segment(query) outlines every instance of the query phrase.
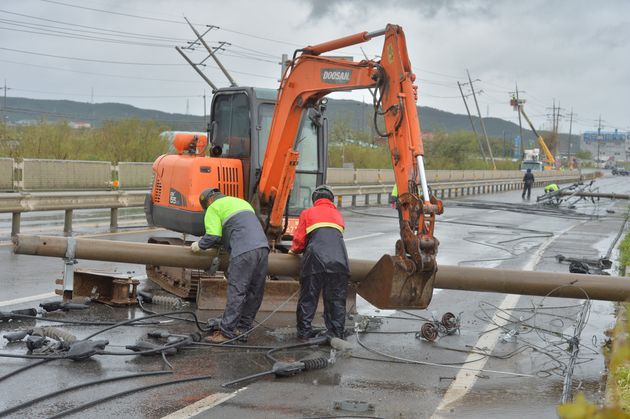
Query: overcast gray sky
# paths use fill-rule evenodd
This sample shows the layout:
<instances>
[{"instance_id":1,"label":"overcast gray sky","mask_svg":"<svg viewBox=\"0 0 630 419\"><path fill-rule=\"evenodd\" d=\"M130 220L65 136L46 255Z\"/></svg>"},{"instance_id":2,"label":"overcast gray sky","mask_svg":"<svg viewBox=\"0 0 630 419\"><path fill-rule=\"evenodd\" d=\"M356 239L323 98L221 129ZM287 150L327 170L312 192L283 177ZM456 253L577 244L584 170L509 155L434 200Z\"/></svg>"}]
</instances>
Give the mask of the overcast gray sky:
<instances>
[{"instance_id":1,"label":"overcast gray sky","mask_svg":"<svg viewBox=\"0 0 630 419\"><path fill-rule=\"evenodd\" d=\"M468 1L438 0L268 0L262 1L168 0L0 0L0 83L6 78L9 96L90 101L99 102L122 102L145 108L184 113L202 114L205 83L173 48L194 38L182 16L188 17L202 31L205 25L218 25L204 37L214 47L220 40L230 43L220 58L239 84L277 88L280 56L301 47L358 32L377 30L392 22L403 26L419 87L419 104L457 113L466 112L455 81L465 81L467 67L476 82L482 114L517 121L516 113L509 107L509 93L517 81L529 113L537 127L548 126L547 114L554 98L568 116L571 106L576 114L574 133L594 129L601 113L605 129L630 130L627 100L630 96L630 2L622 0L601 1L487 0ZM381 53L382 39L377 38L362 46L370 59ZM220 87L228 83L218 69L211 66L204 71ZM368 91L358 91L334 97L371 101ZM339 53L362 58L362 50L355 46ZM561 121L561 131L568 131L568 118ZM193 59L203 59L203 52L191 52Z\"/></svg>"}]
</instances>

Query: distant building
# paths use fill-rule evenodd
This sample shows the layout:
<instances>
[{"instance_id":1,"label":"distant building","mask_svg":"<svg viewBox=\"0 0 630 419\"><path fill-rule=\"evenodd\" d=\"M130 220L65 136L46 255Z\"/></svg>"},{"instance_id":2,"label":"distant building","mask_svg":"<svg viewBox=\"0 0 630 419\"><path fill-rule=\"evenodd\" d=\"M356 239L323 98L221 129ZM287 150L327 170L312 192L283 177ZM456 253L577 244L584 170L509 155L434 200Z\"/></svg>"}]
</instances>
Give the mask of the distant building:
<instances>
[{"instance_id":1,"label":"distant building","mask_svg":"<svg viewBox=\"0 0 630 419\"><path fill-rule=\"evenodd\" d=\"M87 128L91 128L91 124L87 122L70 121L68 124L70 127L71 128L76 129Z\"/></svg>"},{"instance_id":2,"label":"distant building","mask_svg":"<svg viewBox=\"0 0 630 419\"><path fill-rule=\"evenodd\" d=\"M593 159L600 163L609 161L624 162L630 161L630 133L626 132L620 132L616 130L614 131L602 131L598 133L597 131L588 131L583 133L581 137L581 149L586 150L591 152Z\"/></svg>"}]
</instances>

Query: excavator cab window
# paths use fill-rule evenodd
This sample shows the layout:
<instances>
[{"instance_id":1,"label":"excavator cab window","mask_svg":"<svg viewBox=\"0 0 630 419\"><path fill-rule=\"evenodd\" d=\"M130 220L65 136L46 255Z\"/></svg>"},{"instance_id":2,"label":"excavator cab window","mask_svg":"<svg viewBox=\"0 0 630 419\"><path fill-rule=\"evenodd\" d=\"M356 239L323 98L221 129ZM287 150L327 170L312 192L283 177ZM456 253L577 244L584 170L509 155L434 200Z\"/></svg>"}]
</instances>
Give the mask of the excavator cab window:
<instances>
[{"instance_id":1,"label":"excavator cab window","mask_svg":"<svg viewBox=\"0 0 630 419\"><path fill-rule=\"evenodd\" d=\"M324 138L323 118L313 109L304 112L301 125L293 148L300 153L300 158L296 172L294 186L291 192L289 203L289 214L295 215L299 214L302 210L311 206L311 197L312 193L317 186L323 182L323 171L325 167L324 153L326 152L326 142Z\"/></svg>"},{"instance_id":2,"label":"excavator cab window","mask_svg":"<svg viewBox=\"0 0 630 419\"><path fill-rule=\"evenodd\" d=\"M297 167L294 184L288 205L290 215L298 215L302 210L311 206L311 195L313 190L324 181L323 175L325 168L324 154L326 150L325 131L323 124L324 118L313 109L304 112L296 140L293 148L300 153L300 159ZM274 107L270 104L261 104L258 111L259 141L259 165L262 165L271 125Z\"/></svg>"},{"instance_id":3,"label":"excavator cab window","mask_svg":"<svg viewBox=\"0 0 630 419\"><path fill-rule=\"evenodd\" d=\"M259 105L258 112L259 141L258 142L258 167L262 167L264 157L272 122L274 110L274 105L269 103L263 103Z\"/></svg>"},{"instance_id":4,"label":"excavator cab window","mask_svg":"<svg viewBox=\"0 0 630 419\"><path fill-rule=\"evenodd\" d=\"M214 120L216 133L212 133L215 139L215 145L222 147L222 157L240 158L249 157L251 140L250 135L250 110L248 96L244 93L236 93L234 94L223 94L217 97L214 102Z\"/></svg>"}]
</instances>

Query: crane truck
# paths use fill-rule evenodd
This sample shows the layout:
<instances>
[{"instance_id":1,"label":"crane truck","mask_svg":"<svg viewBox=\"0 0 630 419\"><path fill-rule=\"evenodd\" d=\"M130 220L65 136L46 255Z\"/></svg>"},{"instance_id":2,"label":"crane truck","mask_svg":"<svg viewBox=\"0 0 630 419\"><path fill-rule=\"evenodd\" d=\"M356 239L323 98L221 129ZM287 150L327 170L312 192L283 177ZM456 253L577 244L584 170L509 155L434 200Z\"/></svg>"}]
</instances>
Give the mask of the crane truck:
<instances>
[{"instance_id":1,"label":"crane truck","mask_svg":"<svg viewBox=\"0 0 630 419\"><path fill-rule=\"evenodd\" d=\"M374 131L387 139L398 192L398 202L401 213L399 228L400 237L396 242L394 255L383 255L364 281L376 283L386 291L372 303L383 308L410 307L424 308L430 303L437 266L436 258L439 241L434 235L436 216L443 212L443 204L430 191L426 181L423 144L416 104L418 94L402 27L390 24L384 29L372 32L363 32L296 50L286 68L277 91L248 87L231 87L217 90L212 101L208 134L184 134L174 139L177 153L158 157L153 165L153 186L145 206L148 221L152 224L182 233L198 236L204 234L203 213L198 198L203 189L218 187L223 193L248 200L256 210L273 252L287 252L286 240L290 240L300 211L310 204L310 196L315 187L325 181L327 135L326 96L332 92L374 88ZM194 297L197 282L203 273L180 268L148 270L151 279L170 291L184 297ZM381 60L354 61L322 54L368 41L378 37L384 38ZM153 243L183 244L182 240L171 238L154 238ZM377 126L382 118L385 127Z\"/></svg>"},{"instance_id":2,"label":"crane truck","mask_svg":"<svg viewBox=\"0 0 630 419\"><path fill-rule=\"evenodd\" d=\"M548 147L542 136L538 133L533 124L525 112L522 105L523 100L519 101L516 97L512 97L510 104L520 112L527 122L537 139L540 149L536 149L525 150L521 165L521 170L531 169L533 171L557 170L558 166L557 162L553 154ZM545 156L543 160L540 157L540 150L541 148Z\"/></svg>"}]
</instances>

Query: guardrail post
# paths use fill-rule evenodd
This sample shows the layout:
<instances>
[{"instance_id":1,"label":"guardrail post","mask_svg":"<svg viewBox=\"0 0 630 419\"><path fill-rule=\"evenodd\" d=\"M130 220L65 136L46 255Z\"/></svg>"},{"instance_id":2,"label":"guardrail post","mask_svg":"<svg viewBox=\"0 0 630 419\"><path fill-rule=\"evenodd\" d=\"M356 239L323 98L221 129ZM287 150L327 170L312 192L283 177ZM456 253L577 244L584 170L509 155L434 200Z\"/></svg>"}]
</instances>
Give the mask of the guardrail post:
<instances>
[{"instance_id":1,"label":"guardrail post","mask_svg":"<svg viewBox=\"0 0 630 419\"><path fill-rule=\"evenodd\" d=\"M64 223L64 235L68 236L73 234L72 233L72 224L73 210L71 209L67 209L65 210Z\"/></svg>"},{"instance_id":2,"label":"guardrail post","mask_svg":"<svg viewBox=\"0 0 630 419\"><path fill-rule=\"evenodd\" d=\"M24 179L24 165L23 161L19 162L19 163L14 161L14 169L13 176L14 174L13 189L15 191L22 191L24 186L23 177Z\"/></svg>"},{"instance_id":3,"label":"guardrail post","mask_svg":"<svg viewBox=\"0 0 630 419\"><path fill-rule=\"evenodd\" d=\"M20 233L20 229L21 213L19 212L14 212L12 215L12 226L11 235L12 237L17 235Z\"/></svg>"},{"instance_id":4,"label":"guardrail post","mask_svg":"<svg viewBox=\"0 0 630 419\"><path fill-rule=\"evenodd\" d=\"M118 208L111 208L110 211L110 230L112 231L117 229L118 227Z\"/></svg>"}]
</instances>

